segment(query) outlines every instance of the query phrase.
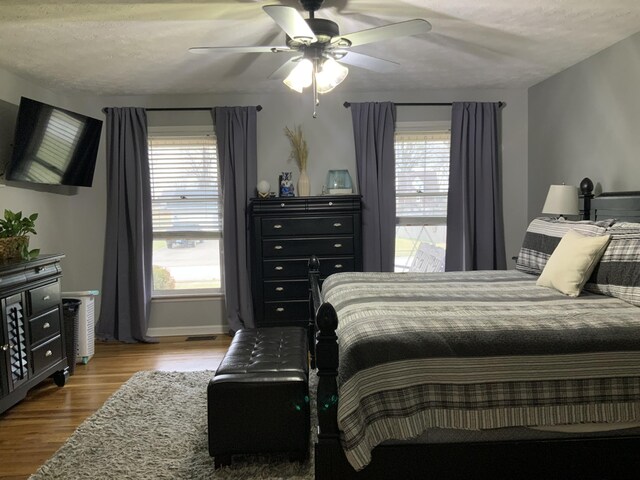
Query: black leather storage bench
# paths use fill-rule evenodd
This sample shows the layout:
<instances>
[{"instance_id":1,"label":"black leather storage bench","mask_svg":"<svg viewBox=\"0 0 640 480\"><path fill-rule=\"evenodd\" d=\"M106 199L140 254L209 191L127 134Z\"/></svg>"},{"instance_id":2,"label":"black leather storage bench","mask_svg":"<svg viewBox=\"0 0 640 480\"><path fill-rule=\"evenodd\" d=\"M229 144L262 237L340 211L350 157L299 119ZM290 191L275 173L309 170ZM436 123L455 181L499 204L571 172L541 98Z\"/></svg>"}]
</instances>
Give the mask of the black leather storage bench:
<instances>
[{"instance_id":1,"label":"black leather storage bench","mask_svg":"<svg viewBox=\"0 0 640 480\"><path fill-rule=\"evenodd\" d=\"M291 460L303 460L307 458L309 449L310 419L308 388L308 360L307 331L300 327L270 327L264 328L239 330L235 335L228 351L208 386L207 396L209 453L214 457L215 467L229 464L233 454L287 452Z\"/></svg>"}]
</instances>

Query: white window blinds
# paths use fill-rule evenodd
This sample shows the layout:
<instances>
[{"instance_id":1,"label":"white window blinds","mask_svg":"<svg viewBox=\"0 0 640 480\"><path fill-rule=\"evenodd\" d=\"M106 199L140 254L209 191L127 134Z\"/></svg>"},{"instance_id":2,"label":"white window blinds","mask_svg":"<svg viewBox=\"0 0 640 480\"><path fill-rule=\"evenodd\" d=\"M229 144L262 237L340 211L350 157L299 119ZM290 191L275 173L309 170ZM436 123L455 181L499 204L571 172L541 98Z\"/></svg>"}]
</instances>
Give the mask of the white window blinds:
<instances>
[{"instance_id":1,"label":"white window blinds","mask_svg":"<svg viewBox=\"0 0 640 480\"><path fill-rule=\"evenodd\" d=\"M407 217L416 219L428 218L445 223L447 212L447 201L449 174L450 133L446 131L436 132L396 132L395 139L396 180L396 216L400 218Z\"/></svg>"},{"instance_id":2,"label":"white window blinds","mask_svg":"<svg viewBox=\"0 0 640 480\"><path fill-rule=\"evenodd\" d=\"M221 232L221 207L217 156L215 136L204 135L149 135L149 152L153 221L153 233L187 233L194 234L212 232Z\"/></svg>"}]
</instances>

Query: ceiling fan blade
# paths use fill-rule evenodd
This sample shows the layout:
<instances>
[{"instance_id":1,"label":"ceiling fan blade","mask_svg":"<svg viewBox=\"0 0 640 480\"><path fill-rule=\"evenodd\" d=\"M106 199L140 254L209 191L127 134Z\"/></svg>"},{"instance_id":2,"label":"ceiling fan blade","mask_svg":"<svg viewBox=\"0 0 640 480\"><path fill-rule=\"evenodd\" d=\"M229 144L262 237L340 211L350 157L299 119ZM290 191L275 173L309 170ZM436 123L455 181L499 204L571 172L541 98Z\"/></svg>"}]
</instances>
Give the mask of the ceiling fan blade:
<instances>
[{"instance_id":1,"label":"ceiling fan blade","mask_svg":"<svg viewBox=\"0 0 640 480\"><path fill-rule=\"evenodd\" d=\"M291 51L291 48L287 46L230 46L228 47L193 47L189 48L189 52L199 54L224 53L272 53L287 52Z\"/></svg>"},{"instance_id":2,"label":"ceiling fan blade","mask_svg":"<svg viewBox=\"0 0 640 480\"><path fill-rule=\"evenodd\" d=\"M271 74L269 75L268 79L282 80L286 77L295 66L298 61L303 57L300 56L294 56L287 61Z\"/></svg>"},{"instance_id":3,"label":"ceiling fan blade","mask_svg":"<svg viewBox=\"0 0 640 480\"><path fill-rule=\"evenodd\" d=\"M285 32L288 36L303 43L313 43L317 41L316 36L300 13L295 8L279 5L267 5L262 8Z\"/></svg>"},{"instance_id":4,"label":"ceiling fan blade","mask_svg":"<svg viewBox=\"0 0 640 480\"><path fill-rule=\"evenodd\" d=\"M339 62L381 73L386 73L394 71L400 64L390 61L381 59L367 55L349 51L341 58L339 58Z\"/></svg>"},{"instance_id":5,"label":"ceiling fan blade","mask_svg":"<svg viewBox=\"0 0 640 480\"><path fill-rule=\"evenodd\" d=\"M340 39L345 39L351 42L351 46L357 46L388 39L398 37L414 35L429 32L431 29L431 24L427 21L423 19L414 19L406 21L373 28L335 37L331 41L331 43L340 45Z\"/></svg>"}]
</instances>

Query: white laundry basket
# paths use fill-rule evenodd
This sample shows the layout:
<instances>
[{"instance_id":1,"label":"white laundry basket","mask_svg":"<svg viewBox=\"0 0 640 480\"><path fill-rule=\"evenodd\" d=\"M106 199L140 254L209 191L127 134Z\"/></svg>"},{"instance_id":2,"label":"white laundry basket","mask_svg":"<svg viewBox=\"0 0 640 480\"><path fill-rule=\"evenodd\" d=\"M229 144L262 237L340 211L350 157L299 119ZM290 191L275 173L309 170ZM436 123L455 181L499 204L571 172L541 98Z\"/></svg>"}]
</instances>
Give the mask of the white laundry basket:
<instances>
[{"instance_id":1,"label":"white laundry basket","mask_svg":"<svg viewBox=\"0 0 640 480\"><path fill-rule=\"evenodd\" d=\"M91 291L71 292L63 292L62 297L79 300L81 303L79 307L78 320L76 327L77 329L77 340L76 363L80 363L87 364L90 359L94 354L95 348L95 298L99 293L96 289Z\"/></svg>"}]
</instances>

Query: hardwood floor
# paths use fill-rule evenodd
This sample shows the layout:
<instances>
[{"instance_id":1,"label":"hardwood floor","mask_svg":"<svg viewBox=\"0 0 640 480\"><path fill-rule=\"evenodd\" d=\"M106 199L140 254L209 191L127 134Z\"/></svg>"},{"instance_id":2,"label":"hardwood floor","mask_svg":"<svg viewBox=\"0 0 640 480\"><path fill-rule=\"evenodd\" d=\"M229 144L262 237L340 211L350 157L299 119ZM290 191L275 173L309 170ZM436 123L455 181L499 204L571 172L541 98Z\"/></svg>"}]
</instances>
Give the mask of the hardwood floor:
<instances>
[{"instance_id":1,"label":"hardwood floor","mask_svg":"<svg viewBox=\"0 0 640 480\"><path fill-rule=\"evenodd\" d=\"M37 470L66 440L85 419L101 407L107 398L112 394L137 371L148 370L182 371L215 370L228 348L231 338L220 334L215 340L187 340L183 337L167 339L155 344L135 344L101 343L96 344L95 356L86 365L78 364L74 373L63 388L58 388L50 378L30 391L26 399L0 415L0 479L24 479Z\"/></svg>"}]
</instances>

